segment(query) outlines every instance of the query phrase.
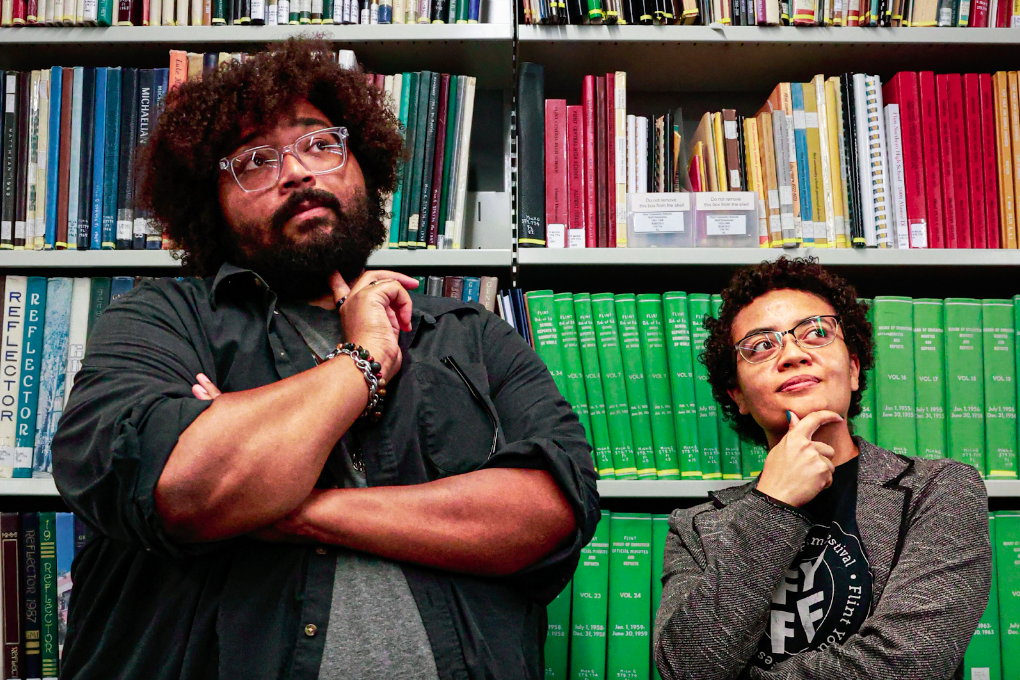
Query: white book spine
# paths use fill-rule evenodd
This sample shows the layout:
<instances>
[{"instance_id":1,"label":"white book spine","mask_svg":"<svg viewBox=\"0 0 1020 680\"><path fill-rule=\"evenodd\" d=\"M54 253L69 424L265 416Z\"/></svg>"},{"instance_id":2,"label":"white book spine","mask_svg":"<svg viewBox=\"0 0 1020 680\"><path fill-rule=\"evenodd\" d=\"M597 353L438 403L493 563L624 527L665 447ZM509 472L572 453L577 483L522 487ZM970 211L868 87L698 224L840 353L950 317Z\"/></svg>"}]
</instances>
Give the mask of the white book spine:
<instances>
[{"instance_id":1,"label":"white book spine","mask_svg":"<svg viewBox=\"0 0 1020 680\"><path fill-rule=\"evenodd\" d=\"M39 153L39 126L40 104L39 95L41 76L41 71L32 71L30 83L30 103L29 128L27 137L29 144L27 175L26 196L25 249L34 249L35 226L38 207L38 169L37 164Z\"/></svg>"},{"instance_id":2,"label":"white book spine","mask_svg":"<svg viewBox=\"0 0 1020 680\"><path fill-rule=\"evenodd\" d=\"M150 0L149 15L149 26L160 26L162 23L162 0Z\"/></svg>"},{"instance_id":3,"label":"white book spine","mask_svg":"<svg viewBox=\"0 0 1020 680\"><path fill-rule=\"evenodd\" d=\"M175 4L174 0L163 0L162 7L162 18L161 23L165 26L174 26L175 24L174 16Z\"/></svg>"},{"instance_id":4,"label":"white book spine","mask_svg":"<svg viewBox=\"0 0 1020 680\"><path fill-rule=\"evenodd\" d=\"M192 26L201 26L203 23L203 0L191 0L190 9L190 22Z\"/></svg>"},{"instance_id":5,"label":"white book spine","mask_svg":"<svg viewBox=\"0 0 1020 680\"><path fill-rule=\"evenodd\" d=\"M392 23L405 23L405 0L394 0L392 12Z\"/></svg>"},{"instance_id":6,"label":"white book spine","mask_svg":"<svg viewBox=\"0 0 1020 680\"><path fill-rule=\"evenodd\" d=\"M455 215L455 224L453 244L453 248L458 249L462 247L464 230L469 152L469 144L471 133L476 82L476 77L467 77L466 82L466 88L464 102L464 120L461 133L460 158L457 187L457 207Z\"/></svg>"},{"instance_id":7,"label":"white book spine","mask_svg":"<svg viewBox=\"0 0 1020 680\"><path fill-rule=\"evenodd\" d=\"M628 115L626 120L627 128L627 190L628 194L633 194L637 192L637 183L636 166L637 162L636 151L636 119L634 115Z\"/></svg>"},{"instance_id":8,"label":"white book spine","mask_svg":"<svg viewBox=\"0 0 1020 680\"><path fill-rule=\"evenodd\" d=\"M48 24L57 25L62 23L63 15L63 10L64 0L52 0L51 6L48 10ZM49 9L53 10L49 13Z\"/></svg>"},{"instance_id":9,"label":"white book spine","mask_svg":"<svg viewBox=\"0 0 1020 680\"><path fill-rule=\"evenodd\" d=\"M90 278L76 277L73 282L68 339L68 349L65 376L63 402L65 408L71 392L75 375L80 370L85 351L87 336L87 328L90 299Z\"/></svg>"},{"instance_id":10,"label":"white book spine","mask_svg":"<svg viewBox=\"0 0 1020 680\"><path fill-rule=\"evenodd\" d=\"M836 241L835 206L833 194L834 186L830 158L826 94L824 77L820 75L814 78L820 147L823 193L825 239L828 247L835 247Z\"/></svg>"},{"instance_id":11,"label":"white book spine","mask_svg":"<svg viewBox=\"0 0 1020 680\"><path fill-rule=\"evenodd\" d=\"M98 4L97 0L83 0L83 15L84 23L88 25L96 25L98 21Z\"/></svg>"},{"instance_id":12,"label":"white book spine","mask_svg":"<svg viewBox=\"0 0 1020 680\"><path fill-rule=\"evenodd\" d=\"M857 125L857 141L858 175L862 184L860 188L861 202L861 214L866 246L876 246L873 184L870 161L869 136L869 128L866 101L866 76L862 74L854 74L854 103Z\"/></svg>"},{"instance_id":13,"label":"white book spine","mask_svg":"<svg viewBox=\"0 0 1020 680\"><path fill-rule=\"evenodd\" d=\"M909 227L907 216L904 166L899 105L895 104L885 105L885 127L887 134L887 167L891 175L893 196L893 222L895 229L896 247L902 249L910 248Z\"/></svg>"},{"instance_id":14,"label":"white book spine","mask_svg":"<svg viewBox=\"0 0 1020 680\"><path fill-rule=\"evenodd\" d=\"M33 249L43 249L45 231L47 174L49 145L50 84L50 70L42 70L39 88L39 131L36 164L37 171L36 186L36 205Z\"/></svg>"},{"instance_id":15,"label":"white book spine","mask_svg":"<svg viewBox=\"0 0 1020 680\"><path fill-rule=\"evenodd\" d=\"M81 25L84 23L85 13L85 0L76 0L75 5L75 22L77 25Z\"/></svg>"},{"instance_id":16,"label":"white book spine","mask_svg":"<svg viewBox=\"0 0 1020 680\"><path fill-rule=\"evenodd\" d=\"M890 185L890 175L886 162L887 156L880 84L878 77L867 76L867 107L869 134L871 169L875 200L875 229L878 246L885 248L893 247L893 235L891 224L892 195Z\"/></svg>"},{"instance_id":17,"label":"white book spine","mask_svg":"<svg viewBox=\"0 0 1020 680\"><path fill-rule=\"evenodd\" d=\"M638 149L637 158L637 177L636 181L639 192L647 192L648 180L647 172L648 154L649 119L646 117L638 117L636 133Z\"/></svg>"},{"instance_id":18,"label":"white book spine","mask_svg":"<svg viewBox=\"0 0 1020 680\"><path fill-rule=\"evenodd\" d=\"M25 304L27 289L27 276L8 275L6 279L3 296L3 319L2 338L3 350L0 359L0 371L2 375L0 382L0 478L12 478L15 459L15 441L24 327Z\"/></svg>"},{"instance_id":19,"label":"white book spine","mask_svg":"<svg viewBox=\"0 0 1020 680\"><path fill-rule=\"evenodd\" d=\"M189 8L188 0L176 0L176 26L188 26L188 6Z\"/></svg>"}]
</instances>

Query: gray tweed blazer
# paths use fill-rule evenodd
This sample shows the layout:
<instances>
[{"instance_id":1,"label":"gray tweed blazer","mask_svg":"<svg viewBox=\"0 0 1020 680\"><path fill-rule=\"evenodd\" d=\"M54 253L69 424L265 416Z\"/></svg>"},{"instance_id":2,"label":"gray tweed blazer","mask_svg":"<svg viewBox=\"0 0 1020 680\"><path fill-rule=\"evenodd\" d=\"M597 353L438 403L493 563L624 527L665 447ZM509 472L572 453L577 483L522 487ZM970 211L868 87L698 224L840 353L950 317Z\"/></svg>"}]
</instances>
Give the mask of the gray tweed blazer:
<instances>
[{"instance_id":1,"label":"gray tweed blazer","mask_svg":"<svg viewBox=\"0 0 1020 680\"><path fill-rule=\"evenodd\" d=\"M962 657L987 603L990 585L991 559L985 486L975 468L955 461L905 458L855 437L860 453L857 517L861 541L873 571L873 611L857 633L839 646L798 654L765 671L748 664L768 623L771 595L802 546L812 522L794 508L752 491L756 482L714 493L709 503L672 512L665 553L662 598L654 630L654 658L664 680L945 680L962 676Z\"/></svg>"}]
</instances>

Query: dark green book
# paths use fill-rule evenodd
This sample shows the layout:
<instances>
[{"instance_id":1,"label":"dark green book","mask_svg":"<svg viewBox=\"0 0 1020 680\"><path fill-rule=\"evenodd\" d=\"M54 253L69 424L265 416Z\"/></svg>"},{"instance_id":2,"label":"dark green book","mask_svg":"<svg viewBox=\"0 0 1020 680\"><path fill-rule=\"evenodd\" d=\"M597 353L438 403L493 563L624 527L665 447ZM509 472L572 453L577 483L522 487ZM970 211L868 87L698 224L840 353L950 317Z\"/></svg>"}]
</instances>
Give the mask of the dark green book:
<instances>
[{"instance_id":1,"label":"dark green book","mask_svg":"<svg viewBox=\"0 0 1020 680\"><path fill-rule=\"evenodd\" d=\"M105 308L109 305L111 292L111 279L108 277L91 277L89 313L87 325L87 331L89 335L96 321Z\"/></svg>"},{"instance_id":2,"label":"dark green book","mask_svg":"<svg viewBox=\"0 0 1020 680\"><path fill-rule=\"evenodd\" d=\"M590 295L586 293L577 293L573 297L576 324L591 426L590 442L594 449L597 471L602 479L615 479L615 473L602 379L597 338L594 326Z\"/></svg>"},{"instance_id":3,"label":"dark green book","mask_svg":"<svg viewBox=\"0 0 1020 680\"><path fill-rule=\"evenodd\" d=\"M698 416L698 430L703 479L720 479L722 475L718 426L718 405L714 398L708 379L707 369L698 357L703 351L709 332L703 328L703 319L711 313L711 300L708 294L689 294L688 299L692 351L694 359L693 370L695 381L695 394Z\"/></svg>"},{"instance_id":4,"label":"dark green book","mask_svg":"<svg viewBox=\"0 0 1020 680\"><path fill-rule=\"evenodd\" d=\"M440 91L442 75L437 73L431 76L426 112L424 148L422 158L422 176L420 189L421 193L419 209L419 218L416 225L415 238L416 248L427 248L428 226L429 224L436 143L438 110L440 102ZM412 240L409 228L409 245Z\"/></svg>"},{"instance_id":5,"label":"dark green book","mask_svg":"<svg viewBox=\"0 0 1020 680\"><path fill-rule=\"evenodd\" d=\"M665 343L662 300L659 294L640 294L636 299L642 358L645 371L645 379L649 405L652 436L655 452L656 471L659 479L680 479L680 470L677 462L676 435L674 431L669 369Z\"/></svg>"},{"instance_id":6,"label":"dark green book","mask_svg":"<svg viewBox=\"0 0 1020 680\"><path fill-rule=\"evenodd\" d=\"M411 72L409 76L410 82L408 110L408 118L405 130L404 158L402 180L401 220L399 227L398 248L408 248L408 232L411 215L417 215L420 202L420 167L415 163L418 140L418 112L420 107L422 84L428 81L428 72ZM416 166L418 186L414 187Z\"/></svg>"},{"instance_id":7,"label":"dark green book","mask_svg":"<svg viewBox=\"0 0 1020 680\"><path fill-rule=\"evenodd\" d=\"M56 554L56 521L54 512L39 512L39 550L41 582L42 586L41 593L41 635L42 674L44 678L56 678L58 674L58 618L57 595Z\"/></svg>"},{"instance_id":8,"label":"dark green book","mask_svg":"<svg viewBox=\"0 0 1020 680\"><path fill-rule=\"evenodd\" d=\"M653 479L657 477L654 445L652 435L646 382L642 356L635 298L634 294L624 293L615 295L617 323L624 369L624 375L631 422L631 430L636 466L639 479Z\"/></svg>"},{"instance_id":9,"label":"dark green book","mask_svg":"<svg viewBox=\"0 0 1020 680\"><path fill-rule=\"evenodd\" d=\"M457 129L459 76L451 75L449 84L448 105L446 123L442 180L438 223L437 242L441 248L446 248L446 243L444 237L446 233L448 207L452 202L451 190L455 194L456 186L451 187L451 169L456 151L456 135Z\"/></svg>"}]
</instances>

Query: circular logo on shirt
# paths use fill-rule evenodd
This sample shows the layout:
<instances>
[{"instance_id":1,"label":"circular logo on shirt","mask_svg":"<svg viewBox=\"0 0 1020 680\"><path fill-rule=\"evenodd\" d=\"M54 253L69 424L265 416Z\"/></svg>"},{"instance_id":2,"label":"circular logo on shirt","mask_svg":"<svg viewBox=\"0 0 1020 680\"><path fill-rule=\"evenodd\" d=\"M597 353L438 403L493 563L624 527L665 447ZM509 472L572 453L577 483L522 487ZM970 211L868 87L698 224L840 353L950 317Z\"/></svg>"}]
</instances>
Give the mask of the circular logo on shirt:
<instances>
[{"instance_id":1,"label":"circular logo on shirt","mask_svg":"<svg viewBox=\"0 0 1020 680\"><path fill-rule=\"evenodd\" d=\"M795 654L841 644L851 635L857 632L871 609L871 571L858 537L845 532L836 521L831 526L815 525L811 528L802 549L774 591L769 619L752 663L765 670Z\"/></svg>"}]
</instances>

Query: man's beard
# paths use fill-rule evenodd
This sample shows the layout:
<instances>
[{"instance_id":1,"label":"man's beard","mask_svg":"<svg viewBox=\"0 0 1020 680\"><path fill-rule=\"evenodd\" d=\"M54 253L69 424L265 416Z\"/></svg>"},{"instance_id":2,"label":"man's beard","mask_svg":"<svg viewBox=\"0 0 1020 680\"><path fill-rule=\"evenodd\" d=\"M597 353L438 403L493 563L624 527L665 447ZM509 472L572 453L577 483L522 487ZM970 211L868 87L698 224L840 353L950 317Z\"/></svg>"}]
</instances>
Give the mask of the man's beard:
<instances>
[{"instance_id":1,"label":"man's beard","mask_svg":"<svg viewBox=\"0 0 1020 680\"><path fill-rule=\"evenodd\" d=\"M318 189L307 188L296 192L273 214L267 225L252 222L242 223L239 229L232 230L234 245L231 261L256 272L281 299L312 300L331 293L329 278L335 270L349 284L361 274L371 253L380 246L385 236L377 196L371 202L362 194L342 205L334 194ZM332 214L305 220L301 225L304 235L300 243L293 243L283 232L285 224L305 201L327 208ZM322 229L323 225L330 225L330 229Z\"/></svg>"}]
</instances>

